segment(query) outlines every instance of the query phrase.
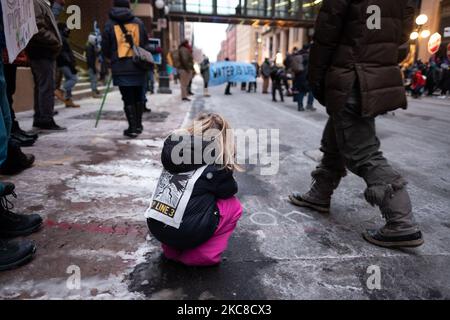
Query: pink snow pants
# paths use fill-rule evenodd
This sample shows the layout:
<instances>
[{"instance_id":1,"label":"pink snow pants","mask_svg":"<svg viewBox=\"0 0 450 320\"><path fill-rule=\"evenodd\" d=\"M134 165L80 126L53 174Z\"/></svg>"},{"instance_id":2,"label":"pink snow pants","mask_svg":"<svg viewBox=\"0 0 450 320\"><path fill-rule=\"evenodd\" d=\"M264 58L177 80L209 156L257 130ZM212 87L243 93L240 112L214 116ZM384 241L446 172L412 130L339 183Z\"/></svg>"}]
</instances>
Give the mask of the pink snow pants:
<instances>
[{"instance_id":1,"label":"pink snow pants","mask_svg":"<svg viewBox=\"0 0 450 320\"><path fill-rule=\"evenodd\" d=\"M179 262L188 266L212 266L220 263L222 253L227 249L228 241L237 225L237 223L242 214L242 205L236 197L232 197L232 198L225 200L218 199L217 204L220 214L220 221L217 229L212 238L205 243L196 248L183 251L177 250L168 246L163 244L162 247L164 254L168 259Z\"/></svg>"}]
</instances>

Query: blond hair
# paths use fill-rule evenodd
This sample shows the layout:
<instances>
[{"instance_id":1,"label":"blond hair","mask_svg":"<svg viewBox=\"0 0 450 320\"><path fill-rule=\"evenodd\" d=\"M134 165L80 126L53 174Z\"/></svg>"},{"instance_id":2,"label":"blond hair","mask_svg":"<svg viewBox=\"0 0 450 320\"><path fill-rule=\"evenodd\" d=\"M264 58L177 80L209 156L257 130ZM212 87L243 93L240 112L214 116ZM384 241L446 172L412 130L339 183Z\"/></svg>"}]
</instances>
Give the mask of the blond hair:
<instances>
[{"instance_id":1,"label":"blond hair","mask_svg":"<svg viewBox=\"0 0 450 320\"><path fill-rule=\"evenodd\" d=\"M223 169L228 169L234 171L238 171L242 172L243 170L236 162L236 150L234 133L229 124L221 115L214 113L203 113L198 115L191 125L184 129L181 130L187 132L191 135L196 136L207 137L212 140L217 144L216 163L219 163L223 165Z\"/></svg>"}]
</instances>

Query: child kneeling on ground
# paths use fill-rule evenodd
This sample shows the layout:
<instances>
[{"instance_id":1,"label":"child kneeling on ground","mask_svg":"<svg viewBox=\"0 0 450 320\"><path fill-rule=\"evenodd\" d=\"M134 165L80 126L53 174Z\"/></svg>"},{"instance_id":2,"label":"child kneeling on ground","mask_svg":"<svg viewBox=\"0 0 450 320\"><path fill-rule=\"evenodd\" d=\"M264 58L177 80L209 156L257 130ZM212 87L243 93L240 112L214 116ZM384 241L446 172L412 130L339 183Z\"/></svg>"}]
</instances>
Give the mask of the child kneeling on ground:
<instances>
[{"instance_id":1,"label":"child kneeling on ground","mask_svg":"<svg viewBox=\"0 0 450 320\"><path fill-rule=\"evenodd\" d=\"M228 241L242 214L242 207L235 195L238 191L237 184L233 176L234 171L242 170L235 163L235 151L234 136L228 123L223 117L217 114L203 114L198 117L190 127L175 132L166 139L161 156L162 162L164 168L153 196L151 206L146 214L148 226L153 236L161 242L165 257L189 266L208 266L220 264L222 253L226 250Z\"/></svg>"}]
</instances>

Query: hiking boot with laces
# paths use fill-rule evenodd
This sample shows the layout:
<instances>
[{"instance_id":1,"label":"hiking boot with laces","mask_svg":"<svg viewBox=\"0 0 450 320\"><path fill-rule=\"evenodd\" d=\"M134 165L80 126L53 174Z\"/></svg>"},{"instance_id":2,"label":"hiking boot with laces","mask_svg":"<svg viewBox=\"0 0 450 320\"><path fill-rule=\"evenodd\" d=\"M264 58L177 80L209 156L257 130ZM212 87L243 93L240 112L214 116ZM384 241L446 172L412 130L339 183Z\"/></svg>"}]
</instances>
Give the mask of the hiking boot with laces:
<instances>
[{"instance_id":1,"label":"hiking boot with laces","mask_svg":"<svg viewBox=\"0 0 450 320\"><path fill-rule=\"evenodd\" d=\"M14 207L12 203L7 199L7 195L0 196L0 238L11 238L29 235L37 231L41 228L43 221L39 215L35 214L28 215L18 214L11 211ZM15 198L17 197L13 190L10 194Z\"/></svg>"}]
</instances>

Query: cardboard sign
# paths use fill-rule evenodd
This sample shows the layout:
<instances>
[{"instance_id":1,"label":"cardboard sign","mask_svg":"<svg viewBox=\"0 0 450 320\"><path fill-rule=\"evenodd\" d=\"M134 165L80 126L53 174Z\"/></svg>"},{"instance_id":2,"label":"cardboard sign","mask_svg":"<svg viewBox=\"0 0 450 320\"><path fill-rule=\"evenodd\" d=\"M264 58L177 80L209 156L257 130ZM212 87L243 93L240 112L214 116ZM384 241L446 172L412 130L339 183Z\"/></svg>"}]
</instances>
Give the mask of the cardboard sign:
<instances>
[{"instance_id":1,"label":"cardboard sign","mask_svg":"<svg viewBox=\"0 0 450 320\"><path fill-rule=\"evenodd\" d=\"M3 13L3 19L7 50L8 50L9 62L13 63L21 51L24 50L31 38L38 32L33 1L27 0L1 0L1 4Z\"/></svg>"}]
</instances>

